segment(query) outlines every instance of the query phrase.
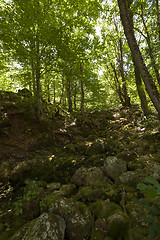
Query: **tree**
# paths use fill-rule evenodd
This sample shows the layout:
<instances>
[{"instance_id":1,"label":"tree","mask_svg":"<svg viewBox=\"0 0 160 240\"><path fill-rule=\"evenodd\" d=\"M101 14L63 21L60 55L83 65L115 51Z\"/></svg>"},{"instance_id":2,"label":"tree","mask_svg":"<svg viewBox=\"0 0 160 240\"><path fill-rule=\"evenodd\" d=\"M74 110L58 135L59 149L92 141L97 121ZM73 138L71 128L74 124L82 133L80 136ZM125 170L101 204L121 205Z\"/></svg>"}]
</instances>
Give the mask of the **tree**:
<instances>
[{"instance_id":1,"label":"tree","mask_svg":"<svg viewBox=\"0 0 160 240\"><path fill-rule=\"evenodd\" d=\"M153 104L157 111L160 117L160 95L153 80L152 76L151 76L145 63L136 40L134 33L133 27L131 14L129 6L126 1L127 0L118 0L118 2L120 13L122 23L124 28L124 32L126 37L131 51L132 57L134 64L137 68L143 80L147 91L153 103Z\"/></svg>"},{"instance_id":2,"label":"tree","mask_svg":"<svg viewBox=\"0 0 160 240\"><path fill-rule=\"evenodd\" d=\"M42 79L45 74L51 72L57 68L60 59L64 60L72 58L72 63L77 58L79 58L79 51L83 55L88 47L89 39L89 34L93 33L94 26L93 22L99 15L102 0L99 1L95 0L90 5L90 1L82 0L75 1L71 0L66 1L36 0L23 1L17 0L7 3L3 0L3 5L0 10L2 17L0 35L2 41L3 47L7 52L12 51L11 57L20 63L22 67L28 65L32 75L32 88L35 96L38 116L40 115L41 109L41 97ZM61 68L60 71L64 72Z\"/></svg>"}]
</instances>

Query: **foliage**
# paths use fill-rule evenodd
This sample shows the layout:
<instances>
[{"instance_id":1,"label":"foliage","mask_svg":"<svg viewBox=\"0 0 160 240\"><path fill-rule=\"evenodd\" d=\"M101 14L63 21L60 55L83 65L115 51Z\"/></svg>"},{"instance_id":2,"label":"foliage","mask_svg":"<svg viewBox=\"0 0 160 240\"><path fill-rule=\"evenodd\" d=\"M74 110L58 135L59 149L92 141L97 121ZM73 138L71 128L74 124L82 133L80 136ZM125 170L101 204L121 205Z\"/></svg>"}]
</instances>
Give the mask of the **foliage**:
<instances>
[{"instance_id":1,"label":"foliage","mask_svg":"<svg viewBox=\"0 0 160 240\"><path fill-rule=\"evenodd\" d=\"M14 203L14 211L16 216L20 215L21 214L22 214L23 209L22 211L23 204L25 201L34 200L32 199L37 199L37 184L35 180L31 180L27 179L25 182L26 186L24 190L24 192L23 197Z\"/></svg>"},{"instance_id":2,"label":"foliage","mask_svg":"<svg viewBox=\"0 0 160 240\"><path fill-rule=\"evenodd\" d=\"M3 90L16 90L26 87L33 93L33 97L41 99L38 104L42 104L42 99L64 109L69 109L69 104L73 106L74 111L80 110L83 102L85 106L85 109L90 108L98 109L102 108L115 107L120 104L125 105L125 93L133 103L140 103L135 81L134 69L131 56L130 50L125 37L120 19L118 5L116 0L107 1L99 0L79 0L75 1L71 0L52 0L30 0L26 1L14 0L11 1L1 0L0 13L1 17L0 28L0 88ZM133 17L134 29L137 40L144 59L151 74L158 86L156 68L159 69L160 35L158 17L159 10L156 7L156 1L128 1Z\"/></svg>"},{"instance_id":3,"label":"foliage","mask_svg":"<svg viewBox=\"0 0 160 240\"><path fill-rule=\"evenodd\" d=\"M160 223L159 219L160 213L160 185L158 181L152 177L146 177L145 180L146 184L144 183L140 183L137 185L137 189L138 189L144 194L144 198L139 199L141 200L136 200L136 203L140 204L146 211L146 215L144 218L145 222L148 223L148 228L150 236L154 239L159 239L160 233Z\"/></svg>"}]
</instances>

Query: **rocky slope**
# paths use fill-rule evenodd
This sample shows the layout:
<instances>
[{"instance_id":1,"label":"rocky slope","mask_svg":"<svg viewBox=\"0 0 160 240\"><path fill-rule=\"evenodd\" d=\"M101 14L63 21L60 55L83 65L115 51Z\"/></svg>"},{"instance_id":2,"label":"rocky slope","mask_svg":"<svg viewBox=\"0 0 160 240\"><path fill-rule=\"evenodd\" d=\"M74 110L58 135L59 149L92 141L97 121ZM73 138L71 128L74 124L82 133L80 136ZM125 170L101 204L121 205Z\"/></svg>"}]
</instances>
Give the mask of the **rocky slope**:
<instances>
[{"instance_id":1,"label":"rocky slope","mask_svg":"<svg viewBox=\"0 0 160 240\"><path fill-rule=\"evenodd\" d=\"M1 120L0 159L1 163L0 170L0 207L0 239L29 240L43 239L64 240L126 240L159 239L158 231L159 227L158 217L159 213L151 197L147 200L145 192L137 189L137 183L145 183L145 177L151 176L160 181L160 151L159 147L160 135L160 122L153 114L148 120L144 118L138 107L134 106L130 109L119 109L107 111L98 111L88 112L83 116L76 114L71 117L66 115L56 117L51 115L39 122L33 117L32 102L21 96L5 92L1 106ZM147 215L147 210L134 200L142 198L153 211L151 215L156 223L156 227L152 221L148 224L143 217ZM149 184L151 191L156 193L154 184ZM154 197L159 200L158 194Z\"/></svg>"}]
</instances>

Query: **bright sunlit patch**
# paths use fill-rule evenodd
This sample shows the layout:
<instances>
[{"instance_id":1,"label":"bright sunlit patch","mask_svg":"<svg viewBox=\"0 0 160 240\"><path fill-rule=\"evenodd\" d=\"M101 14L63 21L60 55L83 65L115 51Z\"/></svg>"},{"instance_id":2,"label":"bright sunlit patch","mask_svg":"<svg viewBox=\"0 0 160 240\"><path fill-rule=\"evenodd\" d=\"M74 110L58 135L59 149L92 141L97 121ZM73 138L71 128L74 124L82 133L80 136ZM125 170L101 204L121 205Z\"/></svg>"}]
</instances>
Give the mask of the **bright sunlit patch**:
<instances>
[{"instance_id":1,"label":"bright sunlit patch","mask_svg":"<svg viewBox=\"0 0 160 240\"><path fill-rule=\"evenodd\" d=\"M53 159L54 157L55 159L55 155L52 155L49 157L49 161L52 161Z\"/></svg>"}]
</instances>

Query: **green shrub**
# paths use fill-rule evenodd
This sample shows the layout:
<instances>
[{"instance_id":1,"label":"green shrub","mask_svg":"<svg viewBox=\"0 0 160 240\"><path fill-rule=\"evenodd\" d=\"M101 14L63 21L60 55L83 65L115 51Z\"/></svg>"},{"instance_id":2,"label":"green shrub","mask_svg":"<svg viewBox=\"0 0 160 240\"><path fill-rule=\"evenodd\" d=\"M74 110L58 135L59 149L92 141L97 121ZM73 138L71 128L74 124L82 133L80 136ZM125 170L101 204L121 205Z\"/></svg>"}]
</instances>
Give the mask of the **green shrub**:
<instances>
[{"instance_id":1,"label":"green shrub","mask_svg":"<svg viewBox=\"0 0 160 240\"><path fill-rule=\"evenodd\" d=\"M153 240L154 239L160 239L160 218L159 220L160 214L160 185L158 181L152 177L146 177L145 180L146 184L144 183L140 183L137 185L137 189L138 189L144 194L144 198L139 199L141 200L136 200L136 203L140 204L146 211L146 216L144 216L144 220L147 224L148 222L148 229L149 233Z\"/></svg>"}]
</instances>

